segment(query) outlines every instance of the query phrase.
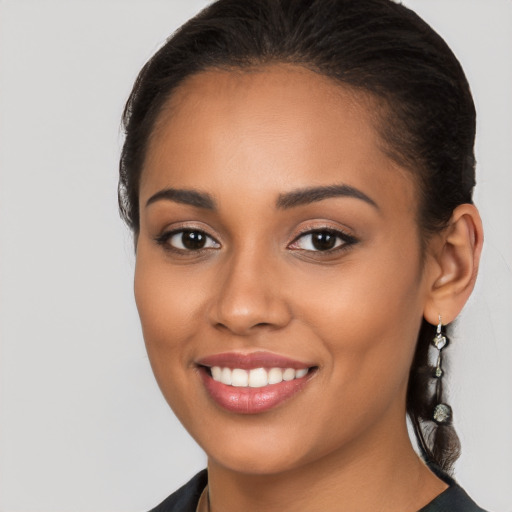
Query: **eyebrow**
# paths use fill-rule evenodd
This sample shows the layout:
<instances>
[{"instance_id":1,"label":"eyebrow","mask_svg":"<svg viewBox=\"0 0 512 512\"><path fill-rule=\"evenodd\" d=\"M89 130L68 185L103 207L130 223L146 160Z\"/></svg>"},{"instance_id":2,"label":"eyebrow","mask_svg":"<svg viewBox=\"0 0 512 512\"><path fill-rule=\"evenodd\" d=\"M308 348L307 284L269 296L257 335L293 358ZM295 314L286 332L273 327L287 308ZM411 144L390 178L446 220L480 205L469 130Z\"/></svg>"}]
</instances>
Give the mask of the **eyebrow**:
<instances>
[{"instance_id":1,"label":"eyebrow","mask_svg":"<svg viewBox=\"0 0 512 512\"><path fill-rule=\"evenodd\" d=\"M369 204L378 210L379 208L376 202L360 190L351 186L341 184L337 185L331 185L316 187L311 187L300 189L283 194L280 194L276 203L277 208L282 209L286 209L308 204L331 198L342 197L349 197L361 200Z\"/></svg>"},{"instance_id":2,"label":"eyebrow","mask_svg":"<svg viewBox=\"0 0 512 512\"><path fill-rule=\"evenodd\" d=\"M149 198L146 203L146 207L160 200L166 200L210 210L214 210L216 206L215 202L211 195L207 193L194 190L168 188L159 191Z\"/></svg>"},{"instance_id":3,"label":"eyebrow","mask_svg":"<svg viewBox=\"0 0 512 512\"><path fill-rule=\"evenodd\" d=\"M331 185L316 187L310 187L296 190L280 194L276 202L277 209L287 209L320 201L331 198L342 197L352 197L363 201L378 209L378 205L368 196L360 190L350 186L341 184L343 185ZM146 203L146 207L160 200L166 200L201 208L212 210L216 210L216 203L210 194L193 190L168 188L159 191L150 197Z\"/></svg>"}]
</instances>

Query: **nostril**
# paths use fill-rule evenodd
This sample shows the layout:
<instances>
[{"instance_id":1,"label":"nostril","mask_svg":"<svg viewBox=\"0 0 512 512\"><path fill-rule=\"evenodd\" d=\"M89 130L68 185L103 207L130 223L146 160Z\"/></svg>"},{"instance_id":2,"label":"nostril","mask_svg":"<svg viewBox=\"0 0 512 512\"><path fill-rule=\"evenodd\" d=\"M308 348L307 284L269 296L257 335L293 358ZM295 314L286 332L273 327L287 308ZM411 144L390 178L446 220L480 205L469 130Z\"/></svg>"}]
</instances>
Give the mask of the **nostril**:
<instances>
[{"instance_id":1,"label":"nostril","mask_svg":"<svg viewBox=\"0 0 512 512\"><path fill-rule=\"evenodd\" d=\"M214 327L222 331L228 331L236 334L243 335L252 333L256 330L261 329L277 329L281 326L274 324L270 322L260 322L252 324L248 323L243 323L233 322L226 324L221 322L217 322Z\"/></svg>"},{"instance_id":2,"label":"nostril","mask_svg":"<svg viewBox=\"0 0 512 512\"><path fill-rule=\"evenodd\" d=\"M214 327L220 330L229 330L229 328L224 324L220 322L217 322Z\"/></svg>"},{"instance_id":3,"label":"nostril","mask_svg":"<svg viewBox=\"0 0 512 512\"><path fill-rule=\"evenodd\" d=\"M243 336L264 329L277 329L286 326L291 318L291 311L285 301L280 299L278 294L263 294L256 291L252 292L236 289L232 286L219 296L215 295L208 311L209 320L216 329Z\"/></svg>"}]
</instances>

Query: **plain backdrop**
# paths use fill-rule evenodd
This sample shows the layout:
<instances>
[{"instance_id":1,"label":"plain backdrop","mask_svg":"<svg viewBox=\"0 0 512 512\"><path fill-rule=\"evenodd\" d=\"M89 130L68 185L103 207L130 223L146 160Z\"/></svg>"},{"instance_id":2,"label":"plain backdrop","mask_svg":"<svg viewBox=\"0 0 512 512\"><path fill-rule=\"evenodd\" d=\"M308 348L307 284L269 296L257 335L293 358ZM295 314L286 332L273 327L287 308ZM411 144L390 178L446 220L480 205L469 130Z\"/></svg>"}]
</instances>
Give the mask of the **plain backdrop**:
<instances>
[{"instance_id":1,"label":"plain backdrop","mask_svg":"<svg viewBox=\"0 0 512 512\"><path fill-rule=\"evenodd\" d=\"M133 255L130 236L118 217L116 200L117 162L122 139L119 124L122 109L138 70L172 31L206 4L204 0L0 0L0 505L2 512L142 511L153 506L205 465L206 458L171 413L153 380L144 347L132 293ZM478 109L478 185L475 198L484 219L486 242L477 288L461 317L449 354L449 388L464 452L456 468L456 478L482 506L496 512L512 512L512 214L512 0L410 0L405 2L431 23L458 55L467 73Z\"/></svg>"}]
</instances>

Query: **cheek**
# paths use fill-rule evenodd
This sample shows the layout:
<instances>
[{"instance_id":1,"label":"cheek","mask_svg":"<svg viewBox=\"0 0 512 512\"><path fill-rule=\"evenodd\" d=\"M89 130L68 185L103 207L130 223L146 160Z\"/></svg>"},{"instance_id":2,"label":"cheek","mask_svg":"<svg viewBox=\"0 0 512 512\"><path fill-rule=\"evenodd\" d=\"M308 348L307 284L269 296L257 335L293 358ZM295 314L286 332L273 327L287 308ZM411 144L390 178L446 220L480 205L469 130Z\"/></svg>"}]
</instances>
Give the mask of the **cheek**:
<instances>
[{"instance_id":1,"label":"cheek","mask_svg":"<svg viewBox=\"0 0 512 512\"><path fill-rule=\"evenodd\" d=\"M135 298L141 322L145 343L153 370L159 383L164 378L173 378L190 366L192 355L187 349L187 342L190 336L190 327L197 318L197 306L200 301L198 296L194 292L194 288L187 284L186 276L181 272L170 272L167 263L160 258L154 258L151 249L140 243L137 252L134 285Z\"/></svg>"},{"instance_id":2,"label":"cheek","mask_svg":"<svg viewBox=\"0 0 512 512\"><path fill-rule=\"evenodd\" d=\"M198 403L201 399L196 388L190 385L191 380L197 381L197 368L193 362L196 355L193 351L194 345L191 341L200 316L201 292L196 292L189 279L182 271L171 272L168 263L160 257L155 257L154 250L138 244L134 284L135 298L139 314L148 357L156 380L166 400L177 416L184 424L189 426L197 423L197 417L194 421L194 410L190 408L190 403Z\"/></svg>"},{"instance_id":3,"label":"cheek","mask_svg":"<svg viewBox=\"0 0 512 512\"><path fill-rule=\"evenodd\" d=\"M338 385L340 396L347 396L347 389L354 398L353 405L357 408L358 399L364 403L379 396L383 404L400 390L404 392L415 347L415 343L421 322L423 305L419 254L386 256L384 249L373 261L346 260L346 264L331 274L316 275L314 280L310 279L299 280L294 295L306 298L300 306L300 315L322 341L329 355L326 359L332 367L326 374Z\"/></svg>"},{"instance_id":4,"label":"cheek","mask_svg":"<svg viewBox=\"0 0 512 512\"><path fill-rule=\"evenodd\" d=\"M162 249L151 247L150 241L140 241L137 251L134 284L135 298L143 329L151 333L150 340L165 338L172 332L175 339L179 340L186 336L187 329L193 318L197 318L197 310L202 301L202 290L191 283L197 284L197 279L191 276L189 271L184 267L173 268L162 254Z\"/></svg>"},{"instance_id":5,"label":"cheek","mask_svg":"<svg viewBox=\"0 0 512 512\"><path fill-rule=\"evenodd\" d=\"M422 307L421 272L419 264L413 263L418 260L413 256L411 259L393 255L388 258L381 252L382 257L348 260L338 267L313 273L304 272L300 279L294 279L295 296L301 297L301 302L295 305L301 309L301 315L307 315L309 319L322 328L333 333L340 330L348 334L346 341L358 338L356 345L360 346L360 334L376 329L397 327L398 333L402 327L409 328L408 321L411 317L421 317ZM368 344L373 340L367 339Z\"/></svg>"}]
</instances>

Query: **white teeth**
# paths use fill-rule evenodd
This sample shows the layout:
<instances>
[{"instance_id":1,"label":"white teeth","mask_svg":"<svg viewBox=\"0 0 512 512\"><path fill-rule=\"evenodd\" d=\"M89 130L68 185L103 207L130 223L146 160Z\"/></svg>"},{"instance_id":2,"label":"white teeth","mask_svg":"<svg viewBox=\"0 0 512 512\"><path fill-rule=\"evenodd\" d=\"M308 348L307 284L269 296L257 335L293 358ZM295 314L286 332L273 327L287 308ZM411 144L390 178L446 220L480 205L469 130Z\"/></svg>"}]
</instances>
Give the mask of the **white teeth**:
<instances>
[{"instance_id":1,"label":"white teeth","mask_svg":"<svg viewBox=\"0 0 512 512\"><path fill-rule=\"evenodd\" d=\"M279 383L283 381L289 381L306 376L309 371L309 367L296 370L292 368L273 368L267 369L263 368L259 368L248 370L236 368L232 369L227 367L223 368L216 366L211 368L211 373L213 380L220 382L226 385L231 385L235 387L247 387L256 388Z\"/></svg>"},{"instance_id":2,"label":"white teeth","mask_svg":"<svg viewBox=\"0 0 512 512\"><path fill-rule=\"evenodd\" d=\"M273 368L269 370L268 374L268 378L269 384L276 384L282 382L283 378L283 370L279 368Z\"/></svg>"},{"instance_id":3,"label":"white teeth","mask_svg":"<svg viewBox=\"0 0 512 512\"><path fill-rule=\"evenodd\" d=\"M248 387L249 375L247 371L242 369L233 369L231 372L231 381L232 386L239 387Z\"/></svg>"},{"instance_id":4,"label":"white teeth","mask_svg":"<svg viewBox=\"0 0 512 512\"><path fill-rule=\"evenodd\" d=\"M228 368L223 368L222 371L220 380L223 384L230 385L232 384L231 370Z\"/></svg>"},{"instance_id":5,"label":"white teeth","mask_svg":"<svg viewBox=\"0 0 512 512\"><path fill-rule=\"evenodd\" d=\"M290 381L294 379L295 379L295 370L292 368L287 368L283 373L283 380L286 381Z\"/></svg>"},{"instance_id":6,"label":"white teeth","mask_svg":"<svg viewBox=\"0 0 512 512\"><path fill-rule=\"evenodd\" d=\"M213 379L220 382L221 380L222 373L222 369L220 367L216 366L217 367L212 367L211 370Z\"/></svg>"},{"instance_id":7,"label":"white teeth","mask_svg":"<svg viewBox=\"0 0 512 512\"><path fill-rule=\"evenodd\" d=\"M264 386L268 385L268 378L266 370L263 368L258 368L250 370L249 375L249 387L255 388Z\"/></svg>"},{"instance_id":8,"label":"white teeth","mask_svg":"<svg viewBox=\"0 0 512 512\"><path fill-rule=\"evenodd\" d=\"M308 368L306 368L302 369L296 370L295 374L295 378L301 378L305 376L308 372Z\"/></svg>"}]
</instances>

